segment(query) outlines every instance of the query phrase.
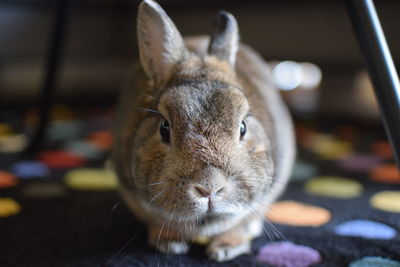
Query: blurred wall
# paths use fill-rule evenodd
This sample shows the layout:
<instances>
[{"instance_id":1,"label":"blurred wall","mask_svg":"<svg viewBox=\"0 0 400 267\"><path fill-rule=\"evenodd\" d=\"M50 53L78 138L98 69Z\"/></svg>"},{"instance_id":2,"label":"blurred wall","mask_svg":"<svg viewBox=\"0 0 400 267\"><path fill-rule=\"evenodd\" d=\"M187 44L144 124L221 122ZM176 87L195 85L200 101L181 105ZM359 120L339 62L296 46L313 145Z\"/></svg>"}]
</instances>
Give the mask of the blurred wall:
<instances>
[{"instance_id":1,"label":"blurred wall","mask_svg":"<svg viewBox=\"0 0 400 267\"><path fill-rule=\"evenodd\" d=\"M267 59L310 61L320 65L324 73L322 99L340 99L347 96L352 74L364 65L349 22L343 1L251 1L234 1L166 0L159 1L184 35L210 33L215 14L221 9L228 10L236 16L241 30L241 39L252 46ZM128 71L137 56L135 24L138 1L114 0L73 0L73 8L68 27L61 75L57 94L60 99L97 99L114 97ZM50 34L52 30L54 17L54 1L36 0L9 0L0 2L0 103L5 104L35 101L44 75L43 71ZM400 60L400 35L398 29L400 22L400 1L382 1L375 1L391 49L396 61Z\"/></svg>"}]
</instances>

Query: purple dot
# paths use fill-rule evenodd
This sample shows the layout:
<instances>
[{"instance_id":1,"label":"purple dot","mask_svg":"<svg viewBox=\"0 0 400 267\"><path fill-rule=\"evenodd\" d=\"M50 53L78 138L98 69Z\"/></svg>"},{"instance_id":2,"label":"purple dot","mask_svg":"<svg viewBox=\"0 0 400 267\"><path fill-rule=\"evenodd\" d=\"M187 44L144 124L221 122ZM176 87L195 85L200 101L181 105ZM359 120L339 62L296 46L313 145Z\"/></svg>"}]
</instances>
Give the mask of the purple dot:
<instances>
[{"instance_id":1,"label":"purple dot","mask_svg":"<svg viewBox=\"0 0 400 267\"><path fill-rule=\"evenodd\" d=\"M259 251L257 258L258 261L262 263L266 263L271 265L285 267L307 267L311 265L315 264L321 261L321 257L319 252L309 247L299 245L286 241L278 242L270 243L262 247Z\"/></svg>"},{"instance_id":2,"label":"purple dot","mask_svg":"<svg viewBox=\"0 0 400 267\"><path fill-rule=\"evenodd\" d=\"M44 177L48 175L49 173L49 168L44 164L40 162L32 161L24 161L13 164L11 167L11 170L14 174L20 178L27 179L33 178Z\"/></svg>"},{"instance_id":3,"label":"purple dot","mask_svg":"<svg viewBox=\"0 0 400 267\"><path fill-rule=\"evenodd\" d=\"M359 171L365 171L365 172L382 163L383 159L380 157L374 155L364 154L355 154L347 157L343 159L339 162L339 166L344 169L350 171L358 172Z\"/></svg>"}]
</instances>

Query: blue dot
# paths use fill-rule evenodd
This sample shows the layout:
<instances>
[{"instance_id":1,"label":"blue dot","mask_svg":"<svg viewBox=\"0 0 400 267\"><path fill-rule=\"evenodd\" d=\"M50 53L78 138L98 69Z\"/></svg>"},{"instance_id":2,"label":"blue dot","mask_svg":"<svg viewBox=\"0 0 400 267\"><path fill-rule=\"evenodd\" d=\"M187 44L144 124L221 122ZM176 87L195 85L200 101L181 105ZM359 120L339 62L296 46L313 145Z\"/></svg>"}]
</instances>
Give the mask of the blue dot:
<instances>
[{"instance_id":1,"label":"blue dot","mask_svg":"<svg viewBox=\"0 0 400 267\"><path fill-rule=\"evenodd\" d=\"M339 225L335 229L335 234L343 236L351 236L367 238L372 239L385 239L385 240L394 238L396 235L396 230L384 224L372 221L364 220L353 220L351 221L345 222Z\"/></svg>"},{"instance_id":2,"label":"blue dot","mask_svg":"<svg viewBox=\"0 0 400 267\"><path fill-rule=\"evenodd\" d=\"M70 152L79 156L84 157L90 159L96 159L101 158L103 154L101 150L98 147L91 143L84 141L70 141L65 144L65 147L66 151Z\"/></svg>"},{"instance_id":3,"label":"blue dot","mask_svg":"<svg viewBox=\"0 0 400 267\"><path fill-rule=\"evenodd\" d=\"M54 121L50 126L46 133L47 137L52 141L63 141L72 139L76 139L84 135L85 129L85 125L83 122L79 121Z\"/></svg>"},{"instance_id":4,"label":"blue dot","mask_svg":"<svg viewBox=\"0 0 400 267\"><path fill-rule=\"evenodd\" d=\"M303 181L308 180L316 176L317 172L318 172L316 166L314 165L301 160L297 160L293 168L292 181Z\"/></svg>"},{"instance_id":5,"label":"blue dot","mask_svg":"<svg viewBox=\"0 0 400 267\"><path fill-rule=\"evenodd\" d=\"M21 161L23 162L14 163L16 164L12 165L11 170L14 174L20 178L28 179L31 178L44 177L48 175L49 173L49 168L44 164L40 162L32 161Z\"/></svg>"}]
</instances>

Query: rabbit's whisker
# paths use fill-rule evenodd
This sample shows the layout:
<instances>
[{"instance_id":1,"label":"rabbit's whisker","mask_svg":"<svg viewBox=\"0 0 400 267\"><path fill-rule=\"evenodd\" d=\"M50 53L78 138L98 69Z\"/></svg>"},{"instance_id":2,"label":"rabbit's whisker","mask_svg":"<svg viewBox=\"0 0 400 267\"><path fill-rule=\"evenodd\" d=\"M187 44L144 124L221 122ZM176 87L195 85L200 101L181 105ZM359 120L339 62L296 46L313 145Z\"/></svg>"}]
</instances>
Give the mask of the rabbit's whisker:
<instances>
[{"instance_id":1,"label":"rabbit's whisker","mask_svg":"<svg viewBox=\"0 0 400 267\"><path fill-rule=\"evenodd\" d=\"M252 206L248 204L249 208L253 210L255 215L261 219L262 221L267 223L269 227L265 227L264 223L262 226L270 241L274 241L275 238L277 238L281 240L287 240L285 236L270 222L264 217L266 216L262 216L257 209Z\"/></svg>"},{"instance_id":2,"label":"rabbit's whisker","mask_svg":"<svg viewBox=\"0 0 400 267\"><path fill-rule=\"evenodd\" d=\"M147 187L150 187L156 185L167 183L167 181L163 181L165 182L157 182L147 185Z\"/></svg>"},{"instance_id":3,"label":"rabbit's whisker","mask_svg":"<svg viewBox=\"0 0 400 267\"><path fill-rule=\"evenodd\" d=\"M141 110L141 111L154 113L159 114L161 114L159 111L148 108L142 107L137 107L137 109Z\"/></svg>"},{"instance_id":4,"label":"rabbit's whisker","mask_svg":"<svg viewBox=\"0 0 400 267\"><path fill-rule=\"evenodd\" d=\"M247 205L254 213L259 219L261 219L262 222L265 220L257 211L252 205L248 204ZM268 237L272 242L273 240L271 234L269 231L270 230L266 228L263 223L262 223L262 227L264 232Z\"/></svg>"},{"instance_id":5,"label":"rabbit's whisker","mask_svg":"<svg viewBox=\"0 0 400 267\"><path fill-rule=\"evenodd\" d=\"M159 244L162 232L167 221L163 221L165 222L163 223L158 235L157 243L156 247L159 247ZM158 267L160 263L160 255L159 253L158 260Z\"/></svg>"},{"instance_id":6,"label":"rabbit's whisker","mask_svg":"<svg viewBox=\"0 0 400 267\"><path fill-rule=\"evenodd\" d=\"M167 226L167 230L166 235L169 241L170 241L169 233L170 227L171 222L174 215L176 209L174 207L174 209L170 217L169 222ZM165 262L165 266L167 266L167 260L169 253L169 249L167 246L167 252Z\"/></svg>"},{"instance_id":7,"label":"rabbit's whisker","mask_svg":"<svg viewBox=\"0 0 400 267\"><path fill-rule=\"evenodd\" d=\"M149 204L150 205L153 201L159 197L164 193L165 193L165 190L161 191L154 196L153 197L150 201Z\"/></svg>"},{"instance_id":8,"label":"rabbit's whisker","mask_svg":"<svg viewBox=\"0 0 400 267\"><path fill-rule=\"evenodd\" d=\"M271 229L274 233L279 239L287 240L285 236L277 229L275 225L270 222L265 216L262 216L263 220L269 225ZM266 213L271 212L271 209L269 208L268 207ZM262 203L260 200L259 203L260 204L262 205Z\"/></svg>"},{"instance_id":9,"label":"rabbit's whisker","mask_svg":"<svg viewBox=\"0 0 400 267\"><path fill-rule=\"evenodd\" d=\"M148 94L144 94L144 95L153 99L156 99L156 97L152 95Z\"/></svg>"},{"instance_id":10,"label":"rabbit's whisker","mask_svg":"<svg viewBox=\"0 0 400 267\"><path fill-rule=\"evenodd\" d=\"M110 213L110 215L116 210L119 205L121 201L117 201L112 207Z\"/></svg>"},{"instance_id":11,"label":"rabbit's whisker","mask_svg":"<svg viewBox=\"0 0 400 267\"><path fill-rule=\"evenodd\" d=\"M106 265L110 265L114 259L120 255L122 251L130 245L139 235L140 234L144 231L145 228L143 226L140 231L136 232L126 243L126 244L119 249L114 255L114 256L110 258Z\"/></svg>"},{"instance_id":12,"label":"rabbit's whisker","mask_svg":"<svg viewBox=\"0 0 400 267\"><path fill-rule=\"evenodd\" d=\"M274 233L275 233L277 237L283 240L287 240L285 236L277 229L275 225L274 225L267 219L265 219L265 221L270 227Z\"/></svg>"}]
</instances>

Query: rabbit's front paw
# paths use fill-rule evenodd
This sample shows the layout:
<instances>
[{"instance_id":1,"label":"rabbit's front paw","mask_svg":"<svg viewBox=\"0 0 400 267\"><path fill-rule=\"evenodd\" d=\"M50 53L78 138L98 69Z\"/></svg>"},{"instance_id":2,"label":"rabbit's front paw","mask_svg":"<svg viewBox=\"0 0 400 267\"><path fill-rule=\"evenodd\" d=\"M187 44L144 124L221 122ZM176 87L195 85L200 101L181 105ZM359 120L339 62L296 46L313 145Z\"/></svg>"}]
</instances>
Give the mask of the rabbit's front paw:
<instances>
[{"instance_id":1,"label":"rabbit's front paw","mask_svg":"<svg viewBox=\"0 0 400 267\"><path fill-rule=\"evenodd\" d=\"M212 260L219 262L228 261L240 255L249 253L251 250L251 242L249 241L237 245L233 245L227 244L222 243L217 245L212 243L209 246L207 250L208 257Z\"/></svg>"},{"instance_id":2,"label":"rabbit's front paw","mask_svg":"<svg viewBox=\"0 0 400 267\"><path fill-rule=\"evenodd\" d=\"M148 243L155 248L161 252L165 253L178 254L182 254L186 253L189 249L188 243L178 236L178 234L171 229L168 229L168 231L163 231L163 227L160 228L158 225L151 225L149 229Z\"/></svg>"},{"instance_id":3,"label":"rabbit's front paw","mask_svg":"<svg viewBox=\"0 0 400 267\"><path fill-rule=\"evenodd\" d=\"M156 247L160 252L174 254L183 254L189 251L189 246L187 242L181 241L160 241L160 242Z\"/></svg>"}]
</instances>

